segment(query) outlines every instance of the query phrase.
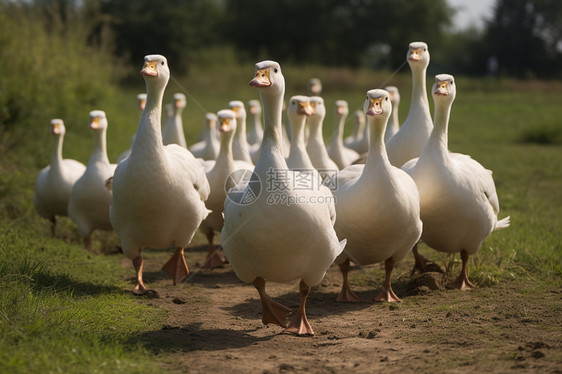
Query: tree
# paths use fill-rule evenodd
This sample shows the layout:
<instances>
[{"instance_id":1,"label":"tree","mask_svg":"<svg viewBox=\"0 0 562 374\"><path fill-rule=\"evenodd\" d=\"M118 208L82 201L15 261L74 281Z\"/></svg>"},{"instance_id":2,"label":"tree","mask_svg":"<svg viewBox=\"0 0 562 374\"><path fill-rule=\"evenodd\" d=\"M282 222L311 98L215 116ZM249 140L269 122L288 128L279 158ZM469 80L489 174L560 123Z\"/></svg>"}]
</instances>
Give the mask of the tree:
<instances>
[{"instance_id":1,"label":"tree","mask_svg":"<svg viewBox=\"0 0 562 374\"><path fill-rule=\"evenodd\" d=\"M520 77L536 76L540 78L561 77L560 63L562 42L562 2L555 0L497 0L493 19L488 22L484 36L485 48L489 55L495 54L499 61L500 71L504 74Z\"/></svg>"}]
</instances>

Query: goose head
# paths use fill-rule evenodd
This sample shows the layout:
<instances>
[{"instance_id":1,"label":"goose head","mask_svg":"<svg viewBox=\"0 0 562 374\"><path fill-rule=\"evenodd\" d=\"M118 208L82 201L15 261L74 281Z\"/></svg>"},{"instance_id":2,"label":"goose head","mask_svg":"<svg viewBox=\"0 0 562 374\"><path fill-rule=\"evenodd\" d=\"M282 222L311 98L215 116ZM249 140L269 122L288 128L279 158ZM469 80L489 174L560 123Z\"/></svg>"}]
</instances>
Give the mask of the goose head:
<instances>
[{"instance_id":1,"label":"goose head","mask_svg":"<svg viewBox=\"0 0 562 374\"><path fill-rule=\"evenodd\" d=\"M65 132L65 128L64 123L62 119L53 119L50 121L51 127L51 133L56 136L64 136Z\"/></svg>"},{"instance_id":2,"label":"goose head","mask_svg":"<svg viewBox=\"0 0 562 374\"><path fill-rule=\"evenodd\" d=\"M146 93L141 93L137 95L138 107L140 111L143 111L145 107L146 103L146 97L147 97Z\"/></svg>"},{"instance_id":3,"label":"goose head","mask_svg":"<svg viewBox=\"0 0 562 374\"><path fill-rule=\"evenodd\" d=\"M180 93L175 93L173 96L173 100L174 106L176 110L183 110L186 106L186 98L184 94Z\"/></svg>"},{"instance_id":4,"label":"goose head","mask_svg":"<svg viewBox=\"0 0 562 374\"><path fill-rule=\"evenodd\" d=\"M217 120L219 124L219 130L221 134L226 134L231 136L236 130L237 122L236 117L237 117L236 113L232 110L228 109L222 109L217 114Z\"/></svg>"},{"instance_id":5,"label":"goose head","mask_svg":"<svg viewBox=\"0 0 562 374\"><path fill-rule=\"evenodd\" d=\"M364 128L365 120L365 116L364 112L360 110L356 110L354 113L354 121L356 125L356 128L360 129Z\"/></svg>"},{"instance_id":6,"label":"goose head","mask_svg":"<svg viewBox=\"0 0 562 374\"><path fill-rule=\"evenodd\" d=\"M167 60L164 56L156 54L151 55L144 56L144 64L142 69L141 74L144 78L148 86L154 86L159 89L163 90L167 84L170 77L170 72Z\"/></svg>"},{"instance_id":7,"label":"goose head","mask_svg":"<svg viewBox=\"0 0 562 374\"><path fill-rule=\"evenodd\" d=\"M319 96L311 96L309 99L312 110L311 118L312 117L317 118L321 120L323 120L326 114L326 111L323 98Z\"/></svg>"},{"instance_id":8,"label":"goose head","mask_svg":"<svg viewBox=\"0 0 562 374\"><path fill-rule=\"evenodd\" d=\"M235 113L238 120L238 121L242 121L245 120L246 116L246 112L245 107L243 102L238 100L232 100L228 104L231 110Z\"/></svg>"},{"instance_id":9,"label":"goose head","mask_svg":"<svg viewBox=\"0 0 562 374\"><path fill-rule=\"evenodd\" d=\"M104 131L107 129L108 123L105 112L100 110L94 110L89 113L89 127L92 131L96 132L100 131Z\"/></svg>"},{"instance_id":10,"label":"goose head","mask_svg":"<svg viewBox=\"0 0 562 374\"><path fill-rule=\"evenodd\" d=\"M456 89L453 76L448 74L440 74L435 76L435 83L434 83L431 91L435 102L437 103L440 102L451 104L454 100L456 96Z\"/></svg>"},{"instance_id":11,"label":"goose head","mask_svg":"<svg viewBox=\"0 0 562 374\"><path fill-rule=\"evenodd\" d=\"M385 124L392 111L392 106L390 100L390 96L388 92L382 89L374 89L368 91L366 99L364 103L364 113L372 118L383 119Z\"/></svg>"},{"instance_id":12,"label":"goose head","mask_svg":"<svg viewBox=\"0 0 562 374\"><path fill-rule=\"evenodd\" d=\"M387 86L384 88L389 94L389 96L391 104L395 107L400 103L400 96L398 88L394 86Z\"/></svg>"},{"instance_id":13,"label":"goose head","mask_svg":"<svg viewBox=\"0 0 562 374\"><path fill-rule=\"evenodd\" d=\"M248 101L249 112L253 115L255 116L259 116L260 115L262 111L261 104L259 100L252 100Z\"/></svg>"},{"instance_id":14,"label":"goose head","mask_svg":"<svg viewBox=\"0 0 562 374\"><path fill-rule=\"evenodd\" d=\"M345 118L349 114L349 110L347 101L343 100L337 100L335 104L335 110L336 118Z\"/></svg>"},{"instance_id":15,"label":"goose head","mask_svg":"<svg viewBox=\"0 0 562 374\"><path fill-rule=\"evenodd\" d=\"M424 42L413 42L409 44L409 48L407 54L407 60L411 68L418 67L426 69L429 64L430 60L430 56L427 44Z\"/></svg>"},{"instance_id":16,"label":"goose head","mask_svg":"<svg viewBox=\"0 0 562 374\"><path fill-rule=\"evenodd\" d=\"M207 128L212 131L215 129L218 122L218 120L217 115L216 115L213 113L206 113L205 117L206 121Z\"/></svg>"},{"instance_id":17,"label":"goose head","mask_svg":"<svg viewBox=\"0 0 562 374\"><path fill-rule=\"evenodd\" d=\"M289 105L287 109L287 114L290 119L292 123L295 123L298 117L303 116L307 117L311 115L313 111L308 96L297 95L292 97L291 97L289 101Z\"/></svg>"},{"instance_id":18,"label":"goose head","mask_svg":"<svg viewBox=\"0 0 562 374\"><path fill-rule=\"evenodd\" d=\"M319 78L311 78L309 81L309 86L308 84L309 91L311 94L317 96L321 94L322 90L322 84Z\"/></svg>"},{"instance_id":19,"label":"goose head","mask_svg":"<svg viewBox=\"0 0 562 374\"><path fill-rule=\"evenodd\" d=\"M270 95L275 95L282 98L284 94L285 86L285 81L279 63L270 60L267 60L256 63L254 78L249 83L250 85L259 89L261 95L266 95L266 97Z\"/></svg>"}]
</instances>

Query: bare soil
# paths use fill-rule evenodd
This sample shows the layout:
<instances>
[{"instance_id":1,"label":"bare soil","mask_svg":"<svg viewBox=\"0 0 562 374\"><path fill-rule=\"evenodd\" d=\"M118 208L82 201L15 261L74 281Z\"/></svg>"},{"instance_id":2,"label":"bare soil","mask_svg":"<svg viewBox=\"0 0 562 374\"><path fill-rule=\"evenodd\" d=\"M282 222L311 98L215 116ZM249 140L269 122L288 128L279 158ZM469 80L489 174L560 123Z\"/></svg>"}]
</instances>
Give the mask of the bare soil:
<instances>
[{"instance_id":1,"label":"bare soil","mask_svg":"<svg viewBox=\"0 0 562 374\"><path fill-rule=\"evenodd\" d=\"M448 289L451 279L437 272L410 276L414 256L398 264L393 277L393 287L402 303L373 303L384 275L382 265L372 265L363 269L353 267L349 278L361 302L351 304L335 302L341 286L341 277L338 266L330 268L321 284L313 288L307 302L307 315L316 335L301 337L285 333L279 325L262 325L260 300L254 286L240 282L229 265L213 270L201 269L207 247L199 246L186 249L186 259L191 272L190 277L174 287L171 280L160 268L172 252L145 251L145 282L151 291L138 302L169 310L165 325L159 330L149 332L139 337L140 341L160 358L163 370L168 372L215 373L371 373L379 371L394 373L409 372L488 373L562 373L562 291L558 289L544 289L532 279L511 281L467 291ZM288 284L267 283L267 292L277 301L296 311L299 301L298 280ZM134 273L130 261L123 259L123 265L131 269L130 285L134 285Z\"/></svg>"}]
</instances>

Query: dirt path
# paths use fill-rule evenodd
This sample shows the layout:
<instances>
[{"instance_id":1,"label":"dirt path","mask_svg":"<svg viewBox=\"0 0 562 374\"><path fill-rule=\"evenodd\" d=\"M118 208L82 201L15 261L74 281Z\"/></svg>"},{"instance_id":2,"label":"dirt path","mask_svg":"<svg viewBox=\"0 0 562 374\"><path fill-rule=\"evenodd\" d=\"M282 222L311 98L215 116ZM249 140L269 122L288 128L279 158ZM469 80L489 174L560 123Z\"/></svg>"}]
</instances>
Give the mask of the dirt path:
<instances>
[{"instance_id":1,"label":"dirt path","mask_svg":"<svg viewBox=\"0 0 562 374\"><path fill-rule=\"evenodd\" d=\"M316 336L298 337L284 333L281 327L261 324L261 307L255 287L240 282L229 266L211 271L201 269L206 247L194 247L185 252L192 275L188 280L176 286L159 268L170 253L152 252L146 254L145 281L151 290L150 296L138 300L156 307L166 307L170 312L164 327L141 336L141 341L159 355L166 357L163 370L196 373L285 373L298 372L323 373L416 372L483 372L562 373L562 293L558 290L539 291L533 283L503 283L497 286L464 292L445 289L438 273L412 278L408 274L413 262L410 258L397 266L393 283L395 291L402 300L400 304L373 303L378 288L362 270L354 268L350 274L354 289L363 302L355 304L343 304L335 302L341 282L339 269L332 266L323 282L310 293L306 311ZM299 302L298 285L296 281L290 284L267 283L267 291L276 300L296 311ZM367 267L380 282L383 273L380 264ZM123 260L124 266L131 267L130 262Z\"/></svg>"}]
</instances>

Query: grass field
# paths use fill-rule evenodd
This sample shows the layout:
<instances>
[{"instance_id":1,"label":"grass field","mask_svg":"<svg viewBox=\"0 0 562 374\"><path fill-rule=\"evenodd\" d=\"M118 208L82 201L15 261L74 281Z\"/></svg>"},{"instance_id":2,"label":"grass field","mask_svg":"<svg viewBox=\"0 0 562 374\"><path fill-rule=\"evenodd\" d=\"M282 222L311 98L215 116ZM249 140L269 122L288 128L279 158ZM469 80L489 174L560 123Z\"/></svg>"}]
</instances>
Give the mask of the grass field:
<instances>
[{"instance_id":1,"label":"grass field","mask_svg":"<svg viewBox=\"0 0 562 374\"><path fill-rule=\"evenodd\" d=\"M118 239L115 233L97 233L94 237L94 249L90 254L84 251L74 223L66 218L60 219L56 237L51 237L48 223L35 213L32 202L35 176L48 162L53 144L48 132L50 118L33 118L34 123L21 123L4 132L0 141L0 373L55 372L155 372L166 359L165 355L157 355L136 338L145 332L161 328L168 312L165 308L149 306L130 294L132 267L121 265L125 257L116 251ZM449 131L449 146L452 151L468 154L493 171L500 202L500 218L511 215L511 226L487 239L469 264L470 278L480 287L492 287L496 284L532 280L540 288L560 289L562 285L562 119L562 83L549 83L475 80L459 78ZM253 74L253 65L234 67L223 75L212 66L192 70L192 78L179 79L180 85L170 82L165 99L186 88L190 96L183 118L188 143L193 143L203 124L204 112L223 110L231 99L247 100L257 98L257 91L247 85ZM312 76L322 77L328 114L324 124L326 140L331 132L333 103L338 99L348 99L351 111L361 106L367 90L384 83L389 74L288 66L284 72L288 85L286 97L305 92L307 79ZM136 93L145 90L140 76L138 86L124 88L107 98L104 108L109 119L108 152L111 160L128 147L139 118L135 100ZM65 158L74 158L87 163L92 140L87 130L87 111L80 122L68 123L63 153ZM400 119L405 120L409 106L410 76L406 70L386 83L398 86L401 93ZM458 261L452 257L432 253L432 257L443 266L458 269ZM203 236L197 235L192 245L204 244ZM351 115L347 122L347 134L351 131Z\"/></svg>"}]
</instances>

